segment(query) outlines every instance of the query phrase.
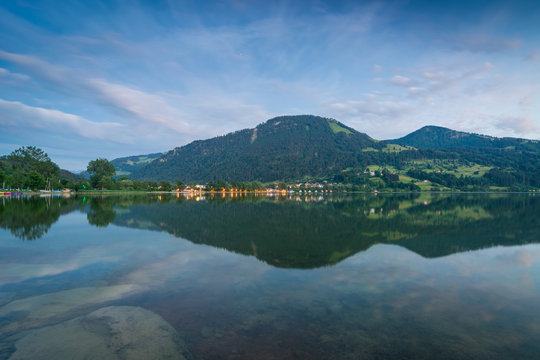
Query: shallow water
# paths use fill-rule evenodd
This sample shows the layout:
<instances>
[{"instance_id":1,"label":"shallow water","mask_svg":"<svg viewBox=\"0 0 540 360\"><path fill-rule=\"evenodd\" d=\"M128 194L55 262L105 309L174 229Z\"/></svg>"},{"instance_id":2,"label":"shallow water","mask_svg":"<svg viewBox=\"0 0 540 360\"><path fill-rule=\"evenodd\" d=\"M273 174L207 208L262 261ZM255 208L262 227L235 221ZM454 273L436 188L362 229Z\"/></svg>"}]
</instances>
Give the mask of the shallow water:
<instances>
[{"instance_id":1,"label":"shallow water","mask_svg":"<svg viewBox=\"0 0 540 360\"><path fill-rule=\"evenodd\" d=\"M228 198L187 199L168 196L40 198L2 199L0 211L0 359L55 358L145 358L234 359L434 359L534 359L540 352L540 200L532 195L420 195L347 196L296 198Z\"/></svg>"}]
</instances>

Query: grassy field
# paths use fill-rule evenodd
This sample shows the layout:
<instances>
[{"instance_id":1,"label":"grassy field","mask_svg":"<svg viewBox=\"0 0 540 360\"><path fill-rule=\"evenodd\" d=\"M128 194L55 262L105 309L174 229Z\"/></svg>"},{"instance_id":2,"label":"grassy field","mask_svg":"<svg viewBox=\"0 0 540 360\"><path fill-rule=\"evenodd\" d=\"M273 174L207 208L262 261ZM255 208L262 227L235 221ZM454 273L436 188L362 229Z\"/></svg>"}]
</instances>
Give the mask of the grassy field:
<instances>
[{"instance_id":1,"label":"grassy field","mask_svg":"<svg viewBox=\"0 0 540 360\"><path fill-rule=\"evenodd\" d=\"M399 175L399 180L404 183L408 183L412 181L417 181L420 179L416 179L406 175L400 174Z\"/></svg>"},{"instance_id":2,"label":"grassy field","mask_svg":"<svg viewBox=\"0 0 540 360\"><path fill-rule=\"evenodd\" d=\"M429 172L437 172L453 174L458 177L460 176L481 177L493 167L491 167L473 163L463 163L458 161L448 160L413 160L406 166L406 170L413 168Z\"/></svg>"},{"instance_id":3,"label":"grassy field","mask_svg":"<svg viewBox=\"0 0 540 360\"><path fill-rule=\"evenodd\" d=\"M351 131L347 129L332 121L328 121L328 123L330 127L334 133L345 132L343 133L350 134L351 132Z\"/></svg>"},{"instance_id":4,"label":"grassy field","mask_svg":"<svg viewBox=\"0 0 540 360\"><path fill-rule=\"evenodd\" d=\"M139 157L138 157L137 161L129 160L128 159L125 163L132 166L138 164L144 163L148 163L156 159L154 158L150 158L146 156L141 156Z\"/></svg>"},{"instance_id":5,"label":"grassy field","mask_svg":"<svg viewBox=\"0 0 540 360\"><path fill-rule=\"evenodd\" d=\"M369 171L381 171L386 168L388 171L393 172L397 172L396 168L392 166L388 166L376 165L372 164L365 167L369 169Z\"/></svg>"},{"instance_id":6,"label":"grassy field","mask_svg":"<svg viewBox=\"0 0 540 360\"><path fill-rule=\"evenodd\" d=\"M408 146L403 146L396 144L387 144L382 150L382 152L391 153L395 153L400 152L406 150L412 150L416 148Z\"/></svg>"}]
</instances>

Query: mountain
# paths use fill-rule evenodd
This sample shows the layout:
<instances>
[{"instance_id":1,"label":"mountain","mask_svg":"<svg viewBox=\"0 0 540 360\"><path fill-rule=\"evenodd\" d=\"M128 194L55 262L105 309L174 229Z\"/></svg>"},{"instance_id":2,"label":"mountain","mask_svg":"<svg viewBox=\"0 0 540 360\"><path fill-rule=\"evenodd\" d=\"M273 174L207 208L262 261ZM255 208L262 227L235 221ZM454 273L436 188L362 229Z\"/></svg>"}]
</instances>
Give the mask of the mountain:
<instances>
[{"instance_id":1,"label":"mountain","mask_svg":"<svg viewBox=\"0 0 540 360\"><path fill-rule=\"evenodd\" d=\"M196 141L168 152L155 161L148 163L133 173L132 177L136 179L156 179L174 181L181 179L186 182L205 182L219 179L230 180L251 180L270 181L282 179L298 179L308 176L319 176L351 167L359 166L359 154L368 147L377 147L379 142L333 119L307 115L298 116L282 116L271 119L253 129L246 129L203 141Z\"/></svg>"},{"instance_id":2,"label":"mountain","mask_svg":"<svg viewBox=\"0 0 540 360\"><path fill-rule=\"evenodd\" d=\"M413 132L401 138L392 140L387 140L387 142L407 146L411 146L420 149L445 149L462 147L481 148L503 149L513 148L511 149L521 148L524 150L538 150L539 141L508 137L500 138L458 131L438 126L425 126L420 129Z\"/></svg>"},{"instance_id":3,"label":"mountain","mask_svg":"<svg viewBox=\"0 0 540 360\"><path fill-rule=\"evenodd\" d=\"M84 176L80 174L76 174L64 169L60 169L60 175L59 175L61 179L66 179L71 181L74 182L84 181L85 177Z\"/></svg>"},{"instance_id":4,"label":"mountain","mask_svg":"<svg viewBox=\"0 0 540 360\"><path fill-rule=\"evenodd\" d=\"M174 182L181 180L188 183L205 183L222 179L228 181L293 181L311 179L350 184L358 191L373 189L400 190L442 190L457 189L475 191L510 189L519 191L540 187L540 141L508 137L500 138L457 131L437 126L426 126L399 139L378 141L333 119L309 115L275 117L251 129L246 129L210 139L196 141L163 154L154 154L112 160L120 176L127 175L136 180L166 180Z\"/></svg>"},{"instance_id":5,"label":"mountain","mask_svg":"<svg viewBox=\"0 0 540 360\"><path fill-rule=\"evenodd\" d=\"M140 155L118 158L111 161L114 166L116 170L116 176L120 177L125 176L129 176L138 170L142 167L163 155L163 153L152 153L154 154Z\"/></svg>"}]
</instances>

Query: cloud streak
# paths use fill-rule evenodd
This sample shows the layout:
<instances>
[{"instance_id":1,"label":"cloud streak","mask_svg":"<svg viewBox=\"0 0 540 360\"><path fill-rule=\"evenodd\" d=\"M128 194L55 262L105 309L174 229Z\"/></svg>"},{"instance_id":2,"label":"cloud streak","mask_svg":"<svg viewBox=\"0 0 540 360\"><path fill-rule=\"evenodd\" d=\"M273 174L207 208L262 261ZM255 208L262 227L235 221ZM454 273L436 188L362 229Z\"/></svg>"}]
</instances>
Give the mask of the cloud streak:
<instances>
[{"instance_id":1,"label":"cloud streak","mask_svg":"<svg viewBox=\"0 0 540 360\"><path fill-rule=\"evenodd\" d=\"M14 101L7 101L0 98L0 111L2 115L0 118L0 125L5 128L20 128L33 129L41 131L50 131L62 133L75 134L90 139L104 140L122 143L127 143L129 139L122 133L126 130L125 125L119 123L109 122L94 122L75 115L56 110L30 106Z\"/></svg>"},{"instance_id":2,"label":"cloud streak","mask_svg":"<svg viewBox=\"0 0 540 360\"><path fill-rule=\"evenodd\" d=\"M54 65L31 56L16 54L0 51L0 58L13 62L22 67L33 75L49 84L54 85L57 91L67 95L76 94L104 104L121 113L126 113L146 123L150 122L184 135L189 132L189 125L182 119L183 115L181 111L171 105L162 97L123 85L114 84L102 79L84 77L72 70Z\"/></svg>"},{"instance_id":3,"label":"cloud streak","mask_svg":"<svg viewBox=\"0 0 540 360\"><path fill-rule=\"evenodd\" d=\"M13 73L6 69L2 68L0 68L0 81L4 81L20 83L21 82L25 82L30 79L29 78L28 76L23 74Z\"/></svg>"}]
</instances>

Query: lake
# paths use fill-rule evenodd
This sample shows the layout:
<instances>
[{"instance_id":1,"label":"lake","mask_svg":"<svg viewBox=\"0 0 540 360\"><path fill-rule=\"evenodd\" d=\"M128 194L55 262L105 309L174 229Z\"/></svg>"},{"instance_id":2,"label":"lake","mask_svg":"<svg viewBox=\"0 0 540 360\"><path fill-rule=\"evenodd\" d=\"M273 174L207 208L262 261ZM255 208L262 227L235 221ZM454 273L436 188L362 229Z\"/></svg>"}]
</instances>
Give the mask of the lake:
<instances>
[{"instance_id":1,"label":"lake","mask_svg":"<svg viewBox=\"0 0 540 360\"><path fill-rule=\"evenodd\" d=\"M530 194L421 194L403 194L260 197L220 196L186 198L174 195L96 196L0 198L0 359L397 359L537 359L540 353L540 197Z\"/></svg>"}]
</instances>

